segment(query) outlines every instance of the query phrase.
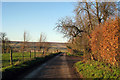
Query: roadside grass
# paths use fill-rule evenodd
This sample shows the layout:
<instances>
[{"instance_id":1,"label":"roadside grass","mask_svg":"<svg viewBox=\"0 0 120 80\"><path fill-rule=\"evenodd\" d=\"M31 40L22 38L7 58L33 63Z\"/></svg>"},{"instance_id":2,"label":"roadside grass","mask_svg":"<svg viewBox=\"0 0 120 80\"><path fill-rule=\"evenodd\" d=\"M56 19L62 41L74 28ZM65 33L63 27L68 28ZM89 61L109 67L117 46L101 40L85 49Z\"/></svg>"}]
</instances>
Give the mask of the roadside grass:
<instances>
[{"instance_id":1,"label":"roadside grass","mask_svg":"<svg viewBox=\"0 0 120 80\"><path fill-rule=\"evenodd\" d=\"M23 60L23 58L22 53L14 53L12 54L13 58L13 63L14 65L18 64L22 62L26 61L33 59L34 59L34 53L31 53L31 59L30 57L30 53L29 52L25 52L24 55L24 61ZM6 54L2 54L2 67L5 67L10 66L10 54L8 53L4 53ZM42 55L42 53L38 53L37 51L36 56L37 57L41 57ZM49 53L45 54L48 55L48 54Z\"/></svg>"},{"instance_id":2,"label":"roadside grass","mask_svg":"<svg viewBox=\"0 0 120 80\"><path fill-rule=\"evenodd\" d=\"M84 63L81 61L78 62L74 64L74 66L79 74L82 75L83 78L102 78L100 79L107 78L113 78L120 79L120 68L116 67L117 66L113 66L109 64L105 64L105 63L92 60L93 61L90 60Z\"/></svg>"},{"instance_id":3,"label":"roadside grass","mask_svg":"<svg viewBox=\"0 0 120 80\"><path fill-rule=\"evenodd\" d=\"M68 52L65 53L69 56L79 56L77 57L83 56L83 52L82 52L71 54Z\"/></svg>"},{"instance_id":4,"label":"roadside grass","mask_svg":"<svg viewBox=\"0 0 120 80\"><path fill-rule=\"evenodd\" d=\"M30 70L30 69L39 65L53 57L59 54L60 54L60 52L58 53L54 53L48 54L45 56L37 57L31 60L26 61L22 62L20 62L20 63L16 65L12 65L5 67L2 68L2 78L3 80L6 79L4 80L8 79L12 79L10 80L16 79L16 77L28 70Z\"/></svg>"}]
</instances>

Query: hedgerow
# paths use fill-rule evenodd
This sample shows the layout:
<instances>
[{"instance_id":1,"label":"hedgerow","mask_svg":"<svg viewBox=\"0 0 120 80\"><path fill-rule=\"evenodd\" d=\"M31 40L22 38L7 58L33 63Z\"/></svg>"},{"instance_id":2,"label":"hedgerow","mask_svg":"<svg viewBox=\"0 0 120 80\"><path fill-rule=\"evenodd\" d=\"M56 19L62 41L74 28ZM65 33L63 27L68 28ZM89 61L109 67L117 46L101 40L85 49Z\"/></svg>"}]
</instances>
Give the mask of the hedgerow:
<instances>
[{"instance_id":1,"label":"hedgerow","mask_svg":"<svg viewBox=\"0 0 120 80\"><path fill-rule=\"evenodd\" d=\"M98 60L99 61L103 61L107 63L109 63L114 65L116 64L117 66L120 61L120 56L119 45L120 45L118 41L119 39L117 38L120 38L119 26L118 24L120 19L116 18L117 19L112 20L114 19L111 19L107 21L103 24L101 24L93 30L90 36L92 37L89 39L91 47L92 53L94 57L94 59Z\"/></svg>"}]
</instances>

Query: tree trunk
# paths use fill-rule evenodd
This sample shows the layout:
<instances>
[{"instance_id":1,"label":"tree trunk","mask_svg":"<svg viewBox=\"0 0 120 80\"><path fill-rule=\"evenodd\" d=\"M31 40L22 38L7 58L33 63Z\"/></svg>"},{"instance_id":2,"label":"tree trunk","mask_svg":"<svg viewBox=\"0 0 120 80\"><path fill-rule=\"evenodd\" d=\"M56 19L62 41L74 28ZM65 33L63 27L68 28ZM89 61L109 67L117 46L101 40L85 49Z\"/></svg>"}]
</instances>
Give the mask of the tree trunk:
<instances>
[{"instance_id":1,"label":"tree trunk","mask_svg":"<svg viewBox=\"0 0 120 80\"><path fill-rule=\"evenodd\" d=\"M10 65L13 65L13 59L12 54L12 50L10 50Z\"/></svg>"},{"instance_id":2,"label":"tree trunk","mask_svg":"<svg viewBox=\"0 0 120 80\"><path fill-rule=\"evenodd\" d=\"M92 30L93 30L91 18L91 15L90 15L88 3L86 2L87 11L89 20L90 26L89 25L90 31L89 30L88 35L91 31Z\"/></svg>"}]
</instances>

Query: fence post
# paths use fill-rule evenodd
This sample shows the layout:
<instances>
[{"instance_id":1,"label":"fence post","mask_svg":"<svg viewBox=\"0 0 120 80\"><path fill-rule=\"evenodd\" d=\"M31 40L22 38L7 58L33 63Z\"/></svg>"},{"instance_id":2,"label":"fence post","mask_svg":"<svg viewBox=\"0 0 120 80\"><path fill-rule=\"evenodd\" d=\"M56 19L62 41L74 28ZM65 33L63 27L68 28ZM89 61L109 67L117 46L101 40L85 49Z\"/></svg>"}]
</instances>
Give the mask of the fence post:
<instances>
[{"instance_id":1,"label":"fence post","mask_svg":"<svg viewBox=\"0 0 120 80\"><path fill-rule=\"evenodd\" d=\"M30 60L31 58L31 50L30 52Z\"/></svg>"},{"instance_id":2,"label":"fence post","mask_svg":"<svg viewBox=\"0 0 120 80\"><path fill-rule=\"evenodd\" d=\"M36 50L34 50L34 58L36 58Z\"/></svg>"},{"instance_id":3,"label":"fence post","mask_svg":"<svg viewBox=\"0 0 120 80\"><path fill-rule=\"evenodd\" d=\"M13 65L13 60L12 53L12 49L10 49L10 65Z\"/></svg>"},{"instance_id":4,"label":"fence post","mask_svg":"<svg viewBox=\"0 0 120 80\"><path fill-rule=\"evenodd\" d=\"M24 62L24 50L22 53L23 60Z\"/></svg>"}]
</instances>

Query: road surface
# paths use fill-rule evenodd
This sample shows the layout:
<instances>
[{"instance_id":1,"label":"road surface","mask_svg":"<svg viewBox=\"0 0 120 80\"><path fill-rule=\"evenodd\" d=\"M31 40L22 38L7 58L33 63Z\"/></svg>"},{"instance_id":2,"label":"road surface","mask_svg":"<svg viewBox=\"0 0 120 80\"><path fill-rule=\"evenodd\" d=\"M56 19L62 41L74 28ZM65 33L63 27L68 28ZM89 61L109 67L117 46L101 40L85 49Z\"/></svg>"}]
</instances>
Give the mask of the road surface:
<instances>
[{"instance_id":1,"label":"road surface","mask_svg":"<svg viewBox=\"0 0 120 80\"><path fill-rule=\"evenodd\" d=\"M78 74L76 72L73 68L74 67L72 67L74 63L80 60L81 59L77 57L77 58L70 57L66 57L65 53L61 53L63 54L58 55L52 59L48 61L32 71L30 73L25 76L24 77L22 80L29 79L34 79L49 78L79 78Z\"/></svg>"}]
</instances>

